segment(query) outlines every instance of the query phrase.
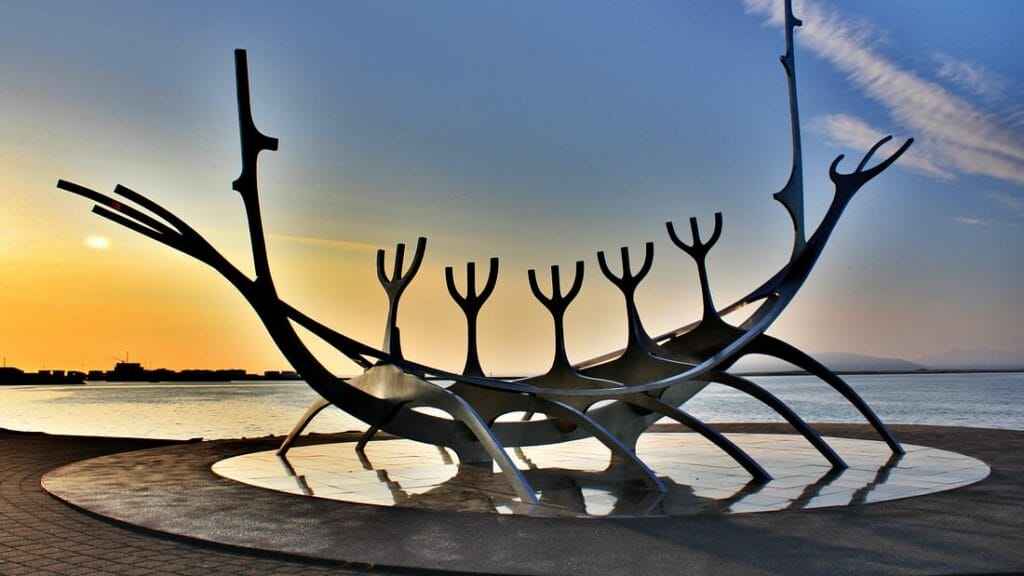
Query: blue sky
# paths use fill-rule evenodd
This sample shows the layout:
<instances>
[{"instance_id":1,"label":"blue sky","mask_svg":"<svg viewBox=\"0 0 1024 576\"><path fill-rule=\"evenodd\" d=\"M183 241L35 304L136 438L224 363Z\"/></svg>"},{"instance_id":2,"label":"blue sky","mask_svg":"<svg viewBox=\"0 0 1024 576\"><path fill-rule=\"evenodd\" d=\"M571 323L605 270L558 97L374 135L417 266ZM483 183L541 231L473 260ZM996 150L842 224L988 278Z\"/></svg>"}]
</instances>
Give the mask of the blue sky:
<instances>
[{"instance_id":1,"label":"blue sky","mask_svg":"<svg viewBox=\"0 0 1024 576\"><path fill-rule=\"evenodd\" d=\"M88 214L88 205L53 189L59 177L104 190L122 182L176 211L242 264L247 260L240 205L229 186L239 170L232 49L248 49L256 125L281 141L280 152L263 155L261 177L272 261L285 298L344 331L376 345L381 337L385 304L373 270L373 249L430 237L424 270L403 301L402 324L409 355L451 367L462 365L461 315L444 293L442 266L502 257L500 286L481 317L484 367L498 371L541 368L550 357L550 320L529 294L525 270L587 260L587 282L568 318L570 356L578 360L620 346L624 331L618 293L599 275L593 252L657 241L655 267L637 297L651 331L668 330L699 315L699 295L691 261L666 241L663 222L725 213L724 235L709 260L716 300L723 305L747 292L786 261L791 231L784 209L770 198L788 176L790 158L786 91L778 56L785 50L776 1L707 1L693 2L308 2L6 2L0 32L0 263L0 310L26 333L0 341L8 360L28 368L102 366L125 350L155 366L280 367L281 360L240 299L202 267ZM847 154L846 171L883 134L917 139L909 153L856 197L807 287L771 332L813 352L842 351L916 359L958 350L1024 362L1024 266L1018 252L1024 238L1024 64L1021 60L1024 6L1018 2L884 1L798 2L797 64L803 126L807 221L816 224L832 192L826 169L836 154Z\"/></svg>"}]
</instances>

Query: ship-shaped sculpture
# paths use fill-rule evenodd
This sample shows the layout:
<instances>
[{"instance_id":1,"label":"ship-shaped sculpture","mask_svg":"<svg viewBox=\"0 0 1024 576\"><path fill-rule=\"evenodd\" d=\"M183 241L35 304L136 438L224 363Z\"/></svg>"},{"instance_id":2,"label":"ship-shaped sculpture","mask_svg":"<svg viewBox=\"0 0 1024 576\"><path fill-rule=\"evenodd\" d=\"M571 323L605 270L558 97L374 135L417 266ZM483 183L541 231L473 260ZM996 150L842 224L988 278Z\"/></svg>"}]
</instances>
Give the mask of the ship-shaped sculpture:
<instances>
[{"instance_id":1,"label":"ship-shaped sculpture","mask_svg":"<svg viewBox=\"0 0 1024 576\"><path fill-rule=\"evenodd\" d=\"M62 179L56 186L96 202L93 212L201 261L220 273L248 301L285 357L321 397L300 420L279 451L283 454L318 411L332 404L365 422L369 428L356 448L362 450L378 431L455 450L462 464L498 465L524 504L538 504L537 493L506 453L505 448L552 444L593 436L611 450L614 464L628 466L652 491L666 491L663 481L636 454L637 439L658 420L667 417L699 433L735 459L757 483L770 480L768 472L728 438L684 410L685 403L709 383L720 383L752 396L780 414L838 470L847 467L842 458L800 416L762 386L728 371L739 358L752 353L778 357L822 379L855 406L896 455L903 453L899 442L871 409L845 381L804 352L765 333L803 286L851 198L866 184L890 166L913 142L909 139L890 156L869 168L872 155L892 137L880 139L850 173L839 172L840 154L828 169L835 193L817 229L805 234L802 157L795 77L794 30L800 24L787 0L785 7L786 53L780 58L787 77L792 136L792 170L787 184L774 195L791 216L795 234L790 259L781 269L742 298L719 310L713 301L705 260L722 233L722 214L715 213L712 233L705 239L695 218L690 219L690 238L686 241L669 222L666 228L672 243L691 257L697 266L704 309L699 321L653 337L644 328L633 296L653 265L654 245L647 242L640 266L635 268L627 248L622 248L618 267L602 252L597 253L598 268L621 291L627 313L628 335L624 348L574 366L566 354L563 317L582 287L585 265L581 260L565 282L558 265L550 269L550 292L545 293L533 269L528 274L531 291L552 316L555 335L553 362L546 373L523 379L485 377L476 343L477 315L497 284L499 260L492 257L482 288L478 288L475 263L468 263L462 291L452 267L445 268L448 291L467 318L467 357L461 374L439 369L403 356L397 310L403 293L419 271L427 241L419 237L407 266L405 244L397 244L389 273L384 249L377 252L377 275L389 299L383 347L364 344L313 319L279 298L268 262L258 194L257 163L260 152L277 149L278 141L259 132L252 118L246 52L235 51L242 170L232 186L241 196L248 223L255 277L243 273L188 224L148 197L118 184L110 196ZM360 376L345 378L332 374L297 335L294 324L308 330L365 369ZM723 316L749 306L754 311L737 325L726 323ZM497 421L500 415L524 411L530 418ZM446 418L421 411L420 407L438 408L452 417Z\"/></svg>"}]
</instances>

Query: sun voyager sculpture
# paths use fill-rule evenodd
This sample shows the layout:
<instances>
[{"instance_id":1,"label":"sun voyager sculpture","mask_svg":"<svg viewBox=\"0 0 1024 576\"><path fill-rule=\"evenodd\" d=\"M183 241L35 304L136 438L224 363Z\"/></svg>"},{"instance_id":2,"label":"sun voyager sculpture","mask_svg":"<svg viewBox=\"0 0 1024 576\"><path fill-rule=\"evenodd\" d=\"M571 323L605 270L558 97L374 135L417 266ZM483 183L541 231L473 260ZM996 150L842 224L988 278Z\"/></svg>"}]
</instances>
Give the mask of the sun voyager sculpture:
<instances>
[{"instance_id":1,"label":"sun voyager sculpture","mask_svg":"<svg viewBox=\"0 0 1024 576\"><path fill-rule=\"evenodd\" d=\"M623 349L573 365L566 354L563 317L582 286L585 262L579 261L565 283L557 265L550 269L550 292L544 293L534 269L527 272L531 291L552 316L555 335L553 362L545 373L523 379L486 377L477 354L477 315L496 286L499 259L492 257L483 287L478 289L475 264L466 265L465 290L460 290L453 267L445 268L448 292L467 317L467 355L462 373L452 373L403 356L398 319L400 297L419 271L427 241L420 237L406 267L406 245L397 243L389 273L384 249L377 252L377 275L389 299L383 347L364 344L310 317L280 298L268 262L259 202L257 163L260 152L277 150L278 140L260 133L252 118L246 52L235 52L242 169L232 188L242 196L256 276L243 273L188 224L148 197L118 184L110 196L62 179L56 187L96 202L93 212L207 264L230 282L249 303L284 356L322 398L311 406L279 449L283 455L313 417L331 404L367 423L368 429L356 446L360 452L378 431L425 443L452 448L463 465L498 466L524 505L538 504L538 495L504 449L551 444L593 437L609 448L616 466L627 466L654 492L666 492L666 485L636 454L637 439L657 421L667 417L702 435L741 465L757 483L770 481L768 472L731 440L684 410L685 403L710 383L722 384L748 394L781 415L838 470L847 467L841 456L793 410L760 385L728 371L744 355L760 354L778 357L820 378L855 407L896 455L904 453L901 445L875 413L844 380L801 350L765 333L807 280L850 199L866 184L894 163L913 143L908 139L892 155L869 167L872 156L891 136L877 142L850 173L840 172L841 154L828 167L835 194L818 227L809 234L805 232L801 141L795 79L794 30L800 24L788 0L785 5L785 53L780 59L787 77L792 137L792 170L788 181L774 196L789 213L794 231L791 257L781 269L742 298L721 309L714 304L705 260L722 233L722 215L715 213L712 232L705 239L695 218L690 218L690 240L683 238L669 221L667 231L672 243L691 257L697 266L703 302L702 318L663 335L651 336L644 328L633 297L653 264L653 243L647 243L639 267L634 267L627 248L621 248L619 267L602 252L596 253L600 272L622 292L629 332ZM365 369L361 375L347 378L334 375L314 355L296 332L295 324L309 331ZM747 306L754 311L740 324L728 324L722 317ZM498 421L500 415L525 412L523 420ZM422 411L420 406L442 410L450 419Z\"/></svg>"}]
</instances>

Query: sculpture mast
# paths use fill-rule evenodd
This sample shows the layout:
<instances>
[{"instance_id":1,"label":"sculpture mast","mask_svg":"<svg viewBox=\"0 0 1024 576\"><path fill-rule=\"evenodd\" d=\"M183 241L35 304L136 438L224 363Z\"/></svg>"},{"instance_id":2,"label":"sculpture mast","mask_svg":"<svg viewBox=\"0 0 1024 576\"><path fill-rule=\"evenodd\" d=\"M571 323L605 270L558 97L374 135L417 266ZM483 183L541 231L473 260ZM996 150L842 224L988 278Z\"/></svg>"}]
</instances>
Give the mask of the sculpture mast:
<instances>
[{"instance_id":1,"label":"sculpture mast","mask_svg":"<svg viewBox=\"0 0 1024 576\"><path fill-rule=\"evenodd\" d=\"M276 294L270 271L258 197L257 158L260 152L265 150L276 151L278 147L278 140L263 134L256 128L252 115L250 99L249 79L246 52L240 49L235 51L236 81L242 164L242 170L238 178L232 183L232 188L241 195L246 213L252 250L256 281L262 284L270 294Z\"/></svg>"},{"instance_id":2,"label":"sculpture mast","mask_svg":"<svg viewBox=\"0 0 1024 576\"><path fill-rule=\"evenodd\" d=\"M789 211L794 227L794 244L791 261L802 253L806 245L804 222L803 192L802 150L799 115L797 97L794 40L794 28L803 24L792 14L792 0L784 0L786 52L780 59L786 73L789 97L793 156L791 174L785 186L772 196Z\"/></svg>"}]
</instances>

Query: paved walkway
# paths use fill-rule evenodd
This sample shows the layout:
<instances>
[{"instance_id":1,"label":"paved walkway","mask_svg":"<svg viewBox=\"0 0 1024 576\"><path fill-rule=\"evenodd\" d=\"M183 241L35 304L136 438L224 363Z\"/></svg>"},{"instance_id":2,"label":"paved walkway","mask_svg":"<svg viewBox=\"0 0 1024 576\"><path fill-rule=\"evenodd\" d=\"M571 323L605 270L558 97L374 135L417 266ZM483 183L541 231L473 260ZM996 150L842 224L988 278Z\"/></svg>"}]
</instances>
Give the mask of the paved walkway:
<instances>
[{"instance_id":1,"label":"paved walkway","mask_svg":"<svg viewBox=\"0 0 1024 576\"><path fill-rule=\"evenodd\" d=\"M387 541L404 541L405 551L391 556L386 564L463 568L487 566L496 571L534 573L678 573L682 571L705 574L1007 574L1024 570L1024 432L896 425L897 435L906 442L961 452L989 463L993 474L980 483L950 492L853 508L678 519L597 520L514 518L477 514L442 514L341 508L347 528L344 541L373 548ZM90 457L160 445L153 441L76 438L0 432L0 574L279 574L352 573L352 566L273 557L179 540L116 525L82 514L45 494L39 484L42 474L54 468ZM827 435L872 438L866 426L822 425L818 428ZM781 432L785 426L767 425L723 426L724 431ZM293 507L289 496L249 488L252 497L268 501L281 498L282 506ZM270 443L266 439L238 442L258 449ZM424 551L436 553L424 564ZM173 447L168 454L189 452Z\"/></svg>"},{"instance_id":2,"label":"paved walkway","mask_svg":"<svg viewBox=\"0 0 1024 576\"><path fill-rule=\"evenodd\" d=\"M80 460L117 452L158 446L166 443L143 440L85 438L16 433L0 430L0 575L63 576L105 574L142 576L147 575L223 575L362 574L366 571L350 571L339 565L262 557L251 553L182 541L111 524L76 511L53 498L41 489L40 479L47 471Z\"/></svg>"}]
</instances>

